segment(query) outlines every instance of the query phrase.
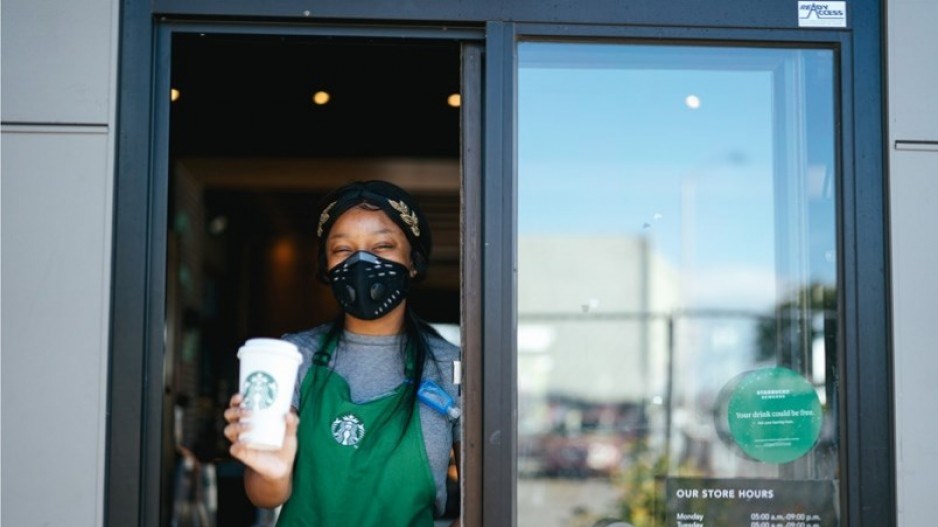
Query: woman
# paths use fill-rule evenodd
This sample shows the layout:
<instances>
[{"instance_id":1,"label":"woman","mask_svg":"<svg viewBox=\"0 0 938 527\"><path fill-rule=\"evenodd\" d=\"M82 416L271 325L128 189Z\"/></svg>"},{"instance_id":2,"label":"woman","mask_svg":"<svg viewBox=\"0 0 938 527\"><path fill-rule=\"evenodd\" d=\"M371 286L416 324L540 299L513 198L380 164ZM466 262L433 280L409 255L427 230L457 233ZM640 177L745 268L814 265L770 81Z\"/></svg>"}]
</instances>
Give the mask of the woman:
<instances>
[{"instance_id":1,"label":"woman","mask_svg":"<svg viewBox=\"0 0 938 527\"><path fill-rule=\"evenodd\" d=\"M338 189L324 199L316 232L319 238L319 278L330 284L343 312L333 323L282 337L298 346L303 356L291 413L286 416L287 434L282 450L271 452L249 449L237 439L248 427L238 421L249 413L240 407L240 393L233 396L226 414L225 436L232 441L231 454L245 464L245 489L251 501L258 507L272 508L283 505L277 526L433 526L433 518L444 510L446 501L446 478L451 451L459 452L460 423L457 413L435 405L442 398L457 399L453 378L453 364L460 352L411 311L406 298L409 283L421 280L426 274L432 244L427 220L407 191L384 181L355 182Z\"/></svg>"}]
</instances>

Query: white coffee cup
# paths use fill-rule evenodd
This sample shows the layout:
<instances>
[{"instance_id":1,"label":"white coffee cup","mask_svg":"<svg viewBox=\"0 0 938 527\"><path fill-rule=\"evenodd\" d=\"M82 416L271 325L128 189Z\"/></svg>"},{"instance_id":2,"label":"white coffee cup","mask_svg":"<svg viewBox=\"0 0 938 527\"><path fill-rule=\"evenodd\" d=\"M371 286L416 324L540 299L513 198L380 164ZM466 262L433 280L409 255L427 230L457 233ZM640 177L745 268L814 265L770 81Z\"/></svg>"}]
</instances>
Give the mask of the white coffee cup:
<instances>
[{"instance_id":1,"label":"white coffee cup","mask_svg":"<svg viewBox=\"0 0 938 527\"><path fill-rule=\"evenodd\" d=\"M270 338L251 338L237 351L240 364L239 386L242 397L241 407L251 410L251 416L246 420L252 427L240 435L240 439L252 448L263 450L277 450L282 448L285 435L285 417L290 408L298 369L303 358L295 345L287 341Z\"/></svg>"}]
</instances>

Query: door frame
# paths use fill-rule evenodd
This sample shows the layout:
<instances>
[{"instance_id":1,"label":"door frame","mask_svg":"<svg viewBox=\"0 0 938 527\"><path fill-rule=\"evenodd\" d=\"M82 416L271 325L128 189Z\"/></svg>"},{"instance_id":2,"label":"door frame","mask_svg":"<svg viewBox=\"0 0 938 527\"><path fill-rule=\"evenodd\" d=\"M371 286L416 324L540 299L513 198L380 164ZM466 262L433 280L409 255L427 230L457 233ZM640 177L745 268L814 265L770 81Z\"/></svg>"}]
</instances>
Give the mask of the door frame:
<instances>
[{"instance_id":1,"label":"door frame","mask_svg":"<svg viewBox=\"0 0 938 527\"><path fill-rule=\"evenodd\" d=\"M311 25L159 19L150 27L122 33L120 106L115 220L114 271L112 286L111 329L105 488L105 525L156 527L160 525L163 394L163 359L166 279L167 217L169 201L169 138L171 47L174 34L215 34L355 37L451 40L467 43L480 42L485 36L479 28L429 27L319 24ZM470 235L461 243L478 243L479 206L471 206L478 198L479 161L463 158L464 165L460 191L466 201L460 214ZM467 328L480 328L481 297L462 294L461 314ZM480 394L469 389L464 391L464 426L469 433L481 414L481 404L472 400ZM480 155L478 144L480 120L477 116L459 125L473 128L473 134L465 136L460 155ZM466 360L479 362L478 336L464 329L464 338L468 344L463 353ZM481 76L481 53L464 51L463 70ZM478 442L463 441L462 458L478 458ZM466 94L476 113L481 103L481 79L476 79L475 93ZM464 275L478 276L471 265L461 269Z\"/></svg>"},{"instance_id":2,"label":"door frame","mask_svg":"<svg viewBox=\"0 0 938 527\"><path fill-rule=\"evenodd\" d=\"M896 519L892 367L885 169L882 4L877 0L850 1L849 26L838 30L800 30L795 27L793 2L766 2L754 10L751 1L731 0L706 13L697 0L677 0L664 9L654 0L591 4L589 11L576 3L547 5L481 0L472 9L457 1L418 2L403 11L399 5L324 0L312 14L297 0L278 3L163 0L148 2L119 0L120 8L112 274L106 445L104 523L111 526L158 526L161 398L163 297L165 291L166 137L168 93L168 38L177 28L315 34L456 38L483 43L485 55L478 135L480 180L464 181L465 210L478 209L482 217L463 226L466 262L479 255L463 276L474 300L463 303L482 320L467 340L479 350L473 372L466 371L465 391L478 393L479 429L466 438L468 468L479 480L463 497L477 496L480 517L468 525L515 524L516 268L515 45L522 38L617 38L703 42L818 43L840 46L840 134L842 178L839 225L841 258L841 388L842 525L895 526ZM332 23L310 24L310 20L358 20L362 25Z\"/></svg>"},{"instance_id":3,"label":"door frame","mask_svg":"<svg viewBox=\"0 0 938 527\"><path fill-rule=\"evenodd\" d=\"M540 24L490 22L487 26L485 161L483 224L486 254L500 254L483 262L484 293L483 334L485 354L483 436L486 441L483 462L483 525L516 525L517 517L516 479L517 475L517 202L517 60L516 45L523 40L582 41L586 40L687 45L730 45L820 47L834 50L837 59L835 76L835 150L841 173L837 203L839 299L839 374L840 504L842 525L887 526L896 522L893 398L889 309L885 179L882 111L864 111L864 107L882 109L881 65L875 5L850 4L868 10L869 18L853 18L855 24L864 24L862 30L747 29Z\"/></svg>"}]
</instances>

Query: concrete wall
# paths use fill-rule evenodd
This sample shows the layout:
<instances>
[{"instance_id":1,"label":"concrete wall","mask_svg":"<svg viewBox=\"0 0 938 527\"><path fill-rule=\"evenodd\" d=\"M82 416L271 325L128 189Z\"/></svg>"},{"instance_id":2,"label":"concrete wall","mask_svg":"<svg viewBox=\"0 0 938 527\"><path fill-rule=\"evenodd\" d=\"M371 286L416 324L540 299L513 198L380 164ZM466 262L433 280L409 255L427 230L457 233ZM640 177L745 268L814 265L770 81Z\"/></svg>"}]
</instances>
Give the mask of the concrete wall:
<instances>
[{"instance_id":1,"label":"concrete wall","mask_svg":"<svg viewBox=\"0 0 938 527\"><path fill-rule=\"evenodd\" d=\"M938 19L938 4L933 0L888 0L888 62L890 234L891 238L895 392L898 525L908 527L933 524L935 520L934 496L935 492L934 476L938 473L938 422L933 418L938 412L938 391L935 387L938 370L934 316L938 309L938 236L934 233L938 222L938 99L934 95L938 80L938 34L934 30L934 21Z\"/></svg>"},{"instance_id":2,"label":"concrete wall","mask_svg":"<svg viewBox=\"0 0 938 527\"><path fill-rule=\"evenodd\" d=\"M53 1L8 0L3 3L2 30L2 198L2 331L2 460L0 521L3 525L94 526L103 525L106 404L111 249L117 24L117 0Z\"/></svg>"}]
</instances>

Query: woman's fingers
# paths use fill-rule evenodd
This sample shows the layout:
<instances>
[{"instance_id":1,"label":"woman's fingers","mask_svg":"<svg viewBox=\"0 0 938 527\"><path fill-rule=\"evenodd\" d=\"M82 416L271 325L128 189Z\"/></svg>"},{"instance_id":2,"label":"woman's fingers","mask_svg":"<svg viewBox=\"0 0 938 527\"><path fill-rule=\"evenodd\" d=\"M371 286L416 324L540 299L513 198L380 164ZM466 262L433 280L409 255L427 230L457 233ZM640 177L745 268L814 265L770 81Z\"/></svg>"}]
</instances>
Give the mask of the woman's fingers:
<instances>
[{"instance_id":1,"label":"woman's fingers","mask_svg":"<svg viewBox=\"0 0 938 527\"><path fill-rule=\"evenodd\" d=\"M239 422L235 421L227 425L224 429L224 435L230 442L235 443L239 441L240 436L251 428L250 424L246 422Z\"/></svg>"},{"instance_id":2,"label":"woman's fingers","mask_svg":"<svg viewBox=\"0 0 938 527\"><path fill-rule=\"evenodd\" d=\"M283 448L275 451L259 450L250 447L240 440L240 436L251 428L245 418L250 415L250 411L240 407L241 398L236 394L231 400L229 408L225 410L224 417L229 424L224 428L224 435L231 443L229 451L232 456L265 477L270 478L277 478L284 477L290 473L296 452L298 419L297 415L291 411L284 416L286 428Z\"/></svg>"},{"instance_id":3,"label":"woman's fingers","mask_svg":"<svg viewBox=\"0 0 938 527\"><path fill-rule=\"evenodd\" d=\"M230 423L238 420L243 416L239 413L241 409L240 405L242 398L240 394L236 392L230 399L228 408L223 413L225 419Z\"/></svg>"},{"instance_id":4,"label":"woman's fingers","mask_svg":"<svg viewBox=\"0 0 938 527\"><path fill-rule=\"evenodd\" d=\"M295 449L285 448L278 451L269 451L253 449L242 442L234 442L229 450L230 454L263 477L269 479L278 479L288 476L292 470L295 453Z\"/></svg>"},{"instance_id":5,"label":"woman's fingers","mask_svg":"<svg viewBox=\"0 0 938 527\"><path fill-rule=\"evenodd\" d=\"M228 424L224 429L223 433L228 440L233 443L237 442L241 434L247 431L250 427L247 421L251 414L250 410L240 407L242 399L241 395L236 393L230 398L229 407L222 413Z\"/></svg>"},{"instance_id":6,"label":"woman's fingers","mask_svg":"<svg viewBox=\"0 0 938 527\"><path fill-rule=\"evenodd\" d=\"M249 418L251 414L250 410L242 408L239 406L230 407L224 411L223 415L226 421L230 423L238 422L245 419Z\"/></svg>"}]
</instances>

